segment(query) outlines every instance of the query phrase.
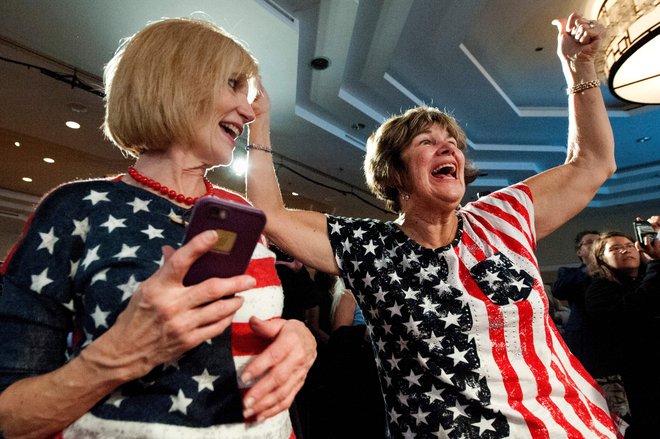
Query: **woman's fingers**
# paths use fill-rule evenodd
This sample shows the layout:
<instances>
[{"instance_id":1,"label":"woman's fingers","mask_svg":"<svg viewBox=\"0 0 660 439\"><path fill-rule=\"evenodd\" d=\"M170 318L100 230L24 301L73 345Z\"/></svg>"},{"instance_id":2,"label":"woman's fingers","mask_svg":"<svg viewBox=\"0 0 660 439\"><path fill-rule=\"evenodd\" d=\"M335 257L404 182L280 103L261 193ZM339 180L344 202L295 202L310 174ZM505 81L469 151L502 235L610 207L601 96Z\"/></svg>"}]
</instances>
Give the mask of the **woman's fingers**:
<instances>
[{"instance_id":1,"label":"woman's fingers","mask_svg":"<svg viewBox=\"0 0 660 439\"><path fill-rule=\"evenodd\" d=\"M254 377L260 376L259 380L246 394L244 400L244 416L249 417L255 414L259 420L274 415L290 406L296 393L302 385L309 369L316 358L316 343L313 336L302 322L280 320L262 321L254 318L249 322L255 332L267 338L276 338L273 342L247 365L241 376L244 381L248 382Z\"/></svg>"},{"instance_id":2,"label":"woman's fingers","mask_svg":"<svg viewBox=\"0 0 660 439\"><path fill-rule=\"evenodd\" d=\"M197 259L207 252L212 249L218 238L216 230L207 230L197 235L187 243L171 254L166 258L164 264L159 271L163 271L164 275L169 277L178 283L182 282L190 267Z\"/></svg>"}]
</instances>

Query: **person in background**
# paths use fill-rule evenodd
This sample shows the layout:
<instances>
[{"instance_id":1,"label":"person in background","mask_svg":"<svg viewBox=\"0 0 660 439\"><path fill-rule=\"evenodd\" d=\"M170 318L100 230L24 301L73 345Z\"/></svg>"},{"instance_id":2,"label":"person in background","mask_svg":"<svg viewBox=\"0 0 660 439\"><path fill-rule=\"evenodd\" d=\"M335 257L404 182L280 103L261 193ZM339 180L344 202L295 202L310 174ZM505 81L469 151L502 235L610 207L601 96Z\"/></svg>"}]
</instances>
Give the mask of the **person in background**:
<instances>
[{"instance_id":1,"label":"person in background","mask_svg":"<svg viewBox=\"0 0 660 439\"><path fill-rule=\"evenodd\" d=\"M316 418L323 424L321 430L324 439L373 438L389 438L387 430L386 411L378 377L375 356L366 327L366 322L352 292L347 288L340 277L316 271L315 280L321 294L326 296L328 306L323 306L323 312L328 314L325 318L330 335L323 355L319 355L325 383L323 387L325 397L319 407L323 415Z\"/></svg>"},{"instance_id":2,"label":"person in background","mask_svg":"<svg viewBox=\"0 0 660 439\"><path fill-rule=\"evenodd\" d=\"M315 285L306 267L298 260L293 258L274 245L269 247L276 255L275 265L278 276L281 282L284 296L282 318L289 319L294 319L304 322L314 337L317 338L317 327L308 321L318 314L319 306L319 300ZM312 437L310 423L315 413L311 413L312 408L309 402L313 397L311 389L315 380L315 366L318 361L318 342L317 344L317 360L308 373L305 383L297 394L289 410L296 437L300 439Z\"/></svg>"},{"instance_id":3,"label":"person in background","mask_svg":"<svg viewBox=\"0 0 660 439\"><path fill-rule=\"evenodd\" d=\"M192 286L183 286L183 278L196 259L213 248L219 237L215 231L204 232L183 246L184 222L198 197L211 196L246 204L244 198L211 184L204 176L209 168L230 164L236 139L256 116L249 102L259 70L255 59L232 36L208 21L182 18L153 22L124 42L105 69L106 110L104 131L114 144L136 160L126 173L115 178L70 182L55 189L40 202L25 233L5 265L4 290L0 302L0 431L7 437L97 437L190 438L213 437L290 439L293 431L287 410L316 356L315 339L300 321L278 319L282 310L282 289L275 270L274 257L262 235L245 275L225 279L212 278ZM71 347L67 349L67 337L72 332Z\"/></svg>"},{"instance_id":4,"label":"person in background","mask_svg":"<svg viewBox=\"0 0 660 439\"><path fill-rule=\"evenodd\" d=\"M570 350L582 363L589 372L593 372L596 366L593 352L593 338L585 317L585 292L591 280L587 270L593 242L598 238L599 232L595 230L585 230L578 233L575 238L575 251L580 263L580 267L560 267L557 272L557 278L552 287L552 294L556 299L568 301L570 313L562 334L565 341Z\"/></svg>"},{"instance_id":5,"label":"person in background","mask_svg":"<svg viewBox=\"0 0 660 439\"><path fill-rule=\"evenodd\" d=\"M265 90L254 102L256 118L249 131L247 198L268 215L266 234L281 248L315 270L343 277L347 287L354 292L367 322L380 374L392 437L519 437L615 437L617 431L599 387L565 346L550 317L535 252L537 242L580 212L615 170L614 142L594 63L605 30L602 25L573 13L568 19L554 20L558 33L558 50L568 88L569 126L567 162L461 207L467 184L477 178L477 172L465 156L467 137L453 117L433 107L413 108L384 122L368 140L364 169L371 190L400 215L394 222L342 217L285 208L274 171L269 130L269 102Z\"/></svg>"},{"instance_id":6,"label":"person in background","mask_svg":"<svg viewBox=\"0 0 660 439\"><path fill-rule=\"evenodd\" d=\"M632 238L622 232L613 231L602 233L593 245L593 261L589 268L593 279L586 291L585 299L588 322L593 328L595 352L598 360L594 375L604 391L611 409L620 415L630 425L625 435L626 439L656 437L660 428L660 399L660 376L657 372L660 367L660 240L646 238L646 243L634 242ZM656 216L653 225L656 230L660 229L660 220Z\"/></svg>"}]
</instances>

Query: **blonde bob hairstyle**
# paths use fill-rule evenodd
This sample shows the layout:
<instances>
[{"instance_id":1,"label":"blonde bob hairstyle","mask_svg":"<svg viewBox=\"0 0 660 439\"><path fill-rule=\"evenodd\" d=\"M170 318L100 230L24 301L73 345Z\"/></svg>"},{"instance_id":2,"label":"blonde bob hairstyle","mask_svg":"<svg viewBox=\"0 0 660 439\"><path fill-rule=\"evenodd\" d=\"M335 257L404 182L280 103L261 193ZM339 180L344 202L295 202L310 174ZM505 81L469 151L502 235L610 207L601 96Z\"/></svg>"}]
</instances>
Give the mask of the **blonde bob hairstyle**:
<instances>
[{"instance_id":1,"label":"blonde bob hairstyle","mask_svg":"<svg viewBox=\"0 0 660 439\"><path fill-rule=\"evenodd\" d=\"M231 78L241 85L247 82L250 92L254 92L254 79L259 75L257 62L241 43L221 28L205 20L189 18L172 18L151 23L137 33L123 41L114 56L106 66L104 74L105 94L105 116L103 130L107 138L131 156L138 157L142 152L152 150L165 150L175 141L188 142L193 140L196 126L212 115L213 99Z\"/></svg>"},{"instance_id":2,"label":"blonde bob hairstyle","mask_svg":"<svg viewBox=\"0 0 660 439\"><path fill-rule=\"evenodd\" d=\"M413 138L437 123L456 139L459 149L465 153L467 146L467 141L465 133L460 127L454 117L434 107L418 107L407 110L404 114L394 116L384 122L368 139L364 166L367 183L373 194L385 201L388 208L396 212L400 212L401 207L399 199L401 192L406 192L407 182L407 173L402 157L403 152L411 145ZM466 158L465 165L465 183L469 184L477 178L478 172L473 163Z\"/></svg>"}]
</instances>

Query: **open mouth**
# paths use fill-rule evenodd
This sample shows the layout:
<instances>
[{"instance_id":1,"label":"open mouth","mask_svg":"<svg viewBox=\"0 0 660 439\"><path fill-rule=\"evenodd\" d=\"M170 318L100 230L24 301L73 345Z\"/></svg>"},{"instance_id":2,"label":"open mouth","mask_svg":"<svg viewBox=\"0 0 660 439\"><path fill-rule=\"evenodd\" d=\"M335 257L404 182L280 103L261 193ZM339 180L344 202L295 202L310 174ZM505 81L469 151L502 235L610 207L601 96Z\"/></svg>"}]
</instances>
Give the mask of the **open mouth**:
<instances>
[{"instance_id":1,"label":"open mouth","mask_svg":"<svg viewBox=\"0 0 660 439\"><path fill-rule=\"evenodd\" d=\"M219 125L228 135L234 139L235 139L239 137L241 133L241 129L238 127L232 124L221 122Z\"/></svg>"},{"instance_id":2,"label":"open mouth","mask_svg":"<svg viewBox=\"0 0 660 439\"><path fill-rule=\"evenodd\" d=\"M446 163L439 166L432 171L432 176L439 178L451 178L456 179L456 166L450 163Z\"/></svg>"}]
</instances>

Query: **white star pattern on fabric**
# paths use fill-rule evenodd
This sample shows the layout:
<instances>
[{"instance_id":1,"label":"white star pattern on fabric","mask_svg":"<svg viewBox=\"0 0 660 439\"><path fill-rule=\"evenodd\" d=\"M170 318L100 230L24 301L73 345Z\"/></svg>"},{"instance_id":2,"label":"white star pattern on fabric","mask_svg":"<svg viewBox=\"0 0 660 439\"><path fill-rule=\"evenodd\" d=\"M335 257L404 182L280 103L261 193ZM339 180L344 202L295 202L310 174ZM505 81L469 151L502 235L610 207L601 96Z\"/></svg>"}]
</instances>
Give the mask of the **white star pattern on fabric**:
<instances>
[{"instance_id":1,"label":"white star pattern on fabric","mask_svg":"<svg viewBox=\"0 0 660 439\"><path fill-rule=\"evenodd\" d=\"M444 336L436 336L435 332L432 331L430 336L426 341L428 344L430 349L441 348L442 348L442 341L444 338Z\"/></svg>"},{"instance_id":2,"label":"white star pattern on fabric","mask_svg":"<svg viewBox=\"0 0 660 439\"><path fill-rule=\"evenodd\" d=\"M365 232L360 226L359 228L353 231L353 236L358 239L363 239L363 236Z\"/></svg>"},{"instance_id":3,"label":"white star pattern on fabric","mask_svg":"<svg viewBox=\"0 0 660 439\"><path fill-rule=\"evenodd\" d=\"M31 289L37 293L41 293L44 287L54 281L48 277L48 268L46 268L38 275L31 275Z\"/></svg>"},{"instance_id":4,"label":"white star pattern on fabric","mask_svg":"<svg viewBox=\"0 0 660 439\"><path fill-rule=\"evenodd\" d=\"M468 362L465 358L467 351L459 351L456 346L454 346L454 350L452 354L448 354L447 356L453 359L454 363L454 366L462 362L464 363L468 363Z\"/></svg>"},{"instance_id":5,"label":"white star pattern on fabric","mask_svg":"<svg viewBox=\"0 0 660 439\"><path fill-rule=\"evenodd\" d=\"M89 232L89 218L85 218L79 221L74 219L73 221L74 225L74 231L72 232L72 236L80 236L83 241L85 241Z\"/></svg>"},{"instance_id":6,"label":"white star pattern on fabric","mask_svg":"<svg viewBox=\"0 0 660 439\"><path fill-rule=\"evenodd\" d=\"M489 271L483 279L489 283L491 287L495 285L496 282L500 282L502 281L497 273L490 272Z\"/></svg>"},{"instance_id":7,"label":"white star pattern on fabric","mask_svg":"<svg viewBox=\"0 0 660 439\"><path fill-rule=\"evenodd\" d=\"M114 232L113 231L117 228L124 228L126 227L125 223L126 219L116 218L111 215L109 215L108 220L100 225L100 227L105 227L108 229L108 233Z\"/></svg>"},{"instance_id":8,"label":"white star pattern on fabric","mask_svg":"<svg viewBox=\"0 0 660 439\"><path fill-rule=\"evenodd\" d=\"M423 412L419 407L417 412L417 413L411 415L415 418L417 426L418 425L422 424L426 424L426 418L429 414L429 412Z\"/></svg>"},{"instance_id":9,"label":"white star pattern on fabric","mask_svg":"<svg viewBox=\"0 0 660 439\"><path fill-rule=\"evenodd\" d=\"M92 205L96 205L98 203L102 201L107 202L111 201L107 198L108 192L98 192L94 190L91 190L89 195L83 198L83 200L87 200L91 201Z\"/></svg>"},{"instance_id":10,"label":"white star pattern on fabric","mask_svg":"<svg viewBox=\"0 0 660 439\"><path fill-rule=\"evenodd\" d=\"M363 246L365 248L365 252L366 254L370 253L375 255L375 251L377 247L373 244L373 241L370 241L369 243Z\"/></svg>"},{"instance_id":11,"label":"white star pattern on fabric","mask_svg":"<svg viewBox=\"0 0 660 439\"><path fill-rule=\"evenodd\" d=\"M198 393L205 389L214 390L213 383L219 376L215 376L208 373L206 367L201 374L191 378L198 383Z\"/></svg>"},{"instance_id":12,"label":"white star pattern on fabric","mask_svg":"<svg viewBox=\"0 0 660 439\"><path fill-rule=\"evenodd\" d=\"M109 270L109 268L101 271L95 274L92 278L90 284L91 285L99 281L107 281L107 273Z\"/></svg>"},{"instance_id":13,"label":"white star pattern on fabric","mask_svg":"<svg viewBox=\"0 0 660 439\"><path fill-rule=\"evenodd\" d=\"M436 401L442 401L444 400L440 397L444 391L444 389L439 389L434 386L436 385L432 385L432 387L431 391L426 393L426 394L429 398L431 403L435 402Z\"/></svg>"},{"instance_id":14,"label":"white star pattern on fabric","mask_svg":"<svg viewBox=\"0 0 660 439\"><path fill-rule=\"evenodd\" d=\"M133 258L137 257L136 253L140 246L139 245L133 246L132 247L122 243L122 247L119 253L113 256L120 259L125 258Z\"/></svg>"},{"instance_id":15,"label":"white star pattern on fabric","mask_svg":"<svg viewBox=\"0 0 660 439\"><path fill-rule=\"evenodd\" d=\"M135 276L131 275L126 283L116 286L123 294L121 299L121 303L132 296L137 289L141 282L136 281Z\"/></svg>"},{"instance_id":16,"label":"white star pattern on fabric","mask_svg":"<svg viewBox=\"0 0 660 439\"><path fill-rule=\"evenodd\" d=\"M526 286L526 285L523 279L519 278L520 279L513 280L511 283L511 285L517 288L518 292L521 292Z\"/></svg>"},{"instance_id":17,"label":"white star pattern on fabric","mask_svg":"<svg viewBox=\"0 0 660 439\"><path fill-rule=\"evenodd\" d=\"M458 319L460 316L459 314L455 314L450 312L448 312L446 316L439 318L444 321L445 321L445 329L450 327L450 326L454 325L459 326Z\"/></svg>"},{"instance_id":18,"label":"white star pattern on fabric","mask_svg":"<svg viewBox=\"0 0 660 439\"><path fill-rule=\"evenodd\" d=\"M99 252L100 245L98 245L92 249L88 251L82 263L82 267L84 268L88 268L90 264L100 259L98 255L98 250Z\"/></svg>"},{"instance_id":19,"label":"white star pattern on fabric","mask_svg":"<svg viewBox=\"0 0 660 439\"><path fill-rule=\"evenodd\" d=\"M70 272L69 276L70 278L74 278L77 272L80 262L80 260L76 260L78 261L70 261Z\"/></svg>"},{"instance_id":20,"label":"white star pattern on fabric","mask_svg":"<svg viewBox=\"0 0 660 439\"><path fill-rule=\"evenodd\" d=\"M148 206L151 201L149 200L143 200L139 198L135 197L133 201L126 203L129 205L133 207L133 214L137 213L141 211L149 212Z\"/></svg>"},{"instance_id":21,"label":"white star pattern on fabric","mask_svg":"<svg viewBox=\"0 0 660 439\"><path fill-rule=\"evenodd\" d=\"M149 237L150 241L151 239L160 238L164 238L163 233L163 229L158 229L149 224L147 229L140 231L145 234Z\"/></svg>"},{"instance_id":22,"label":"white star pattern on fabric","mask_svg":"<svg viewBox=\"0 0 660 439\"><path fill-rule=\"evenodd\" d=\"M121 390L116 390L118 391L113 392L106 401L105 403L108 404L112 405L115 407L119 408L121 404L126 398L127 397L123 396Z\"/></svg>"},{"instance_id":23,"label":"white star pattern on fabric","mask_svg":"<svg viewBox=\"0 0 660 439\"><path fill-rule=\"evenodd\" d=\"M396 302L395 302L392 307L388 307L387 310L389 310L392 317L395 315L397 315L402 316L401 311L402 305L401 305Z\"/></svg>"},{"instance_id":24,"label":"white star pattern on fabric","mask_svg":"<svg viewBox=\"0 0 660 439\"><path fill-rule=\"evenodd\" d=\"M414 374L412 370L408 376L404 377L410 384L408 385L412 386L414 384L418 386L420 386L421 385L419 379L424 375L420 374Z\"/></svg>"},{"instance_id":25,"label":"white star pattern on fabric","mask_svg":"<svg viewBox=\"0 0 660 439\"><path fill-rule=\"evenodd\" d=\"M52 226L48 233L39 232L42 241L37 249L37 250L46 248L51 255L52 255L54 251L54 247L59 238L55 237L54 228Z\"/></svg>"},{"instance_id":26,"label":"white star pattern on fabric","mask_svg":"<svg viewBox=\"0 0 660 439\"><path fill-rule=\"evenodd\" d=\"M426 297L425 297L423 298L422 299L422 303L417 306L423 310L421 311L425 314L430 313L434 314L439 315L436 305L432 302L430 298Z\"/></svg>"},{"instance_id":27,"label":"white star pattern on fabric","mask_svg":"<svg viewBox=\"0 0 660 439\"><path fill-rule=\"evenodd\" d=\"M91 316L93 319L95 323L96 328L103 326L107 327L107 316L111 313L102 311L100 307L97 305L94 312Z\"/></svg>"},{"instance_id":28,"label":"white star pattern on fabric","mask_svg":"<svg viewBox=\"0 0 660 439\"><path fill-rule=\"evenodd\" d=\"M465 408L467 408L467 405L461 405L461 404L457 402L455 406L447 409L453 413L454 420L460 416L466 417L470 418L469 417L465 411Z\"/></svg>"},{"instance_id":29,"label":"white star pattern on fabric","mask_svg":"<svg viewBox=\"0 0 660 439\"><path fill-rule=\"evenodd\" d=\"M179 390L178 396L169 396L172 402L172 406L170 407L169 412L179 411L184 414L187 414L187 410L188 406L192 403L193 399L186 397L182 390Z\"/></svg>"},{"instance_id":30,"label":"white star pattern on fabric","mask_svg":"<svg viewBox=\"0 0 660 439\"><path fill-rule=\"evenodd\" d=\"M485 432L490 430L491 431L496 431L494 427L493 429L493 424L495 420L496 419L486 419L485 417L481 417L481 420L477 423L473 423L472 425L479 428L479 435L481 435Z\"/></svg>"}]
</instances>

